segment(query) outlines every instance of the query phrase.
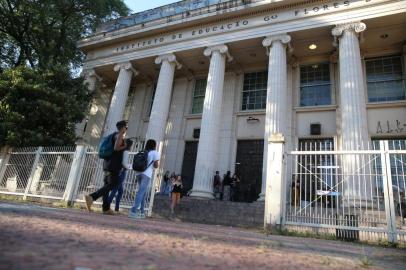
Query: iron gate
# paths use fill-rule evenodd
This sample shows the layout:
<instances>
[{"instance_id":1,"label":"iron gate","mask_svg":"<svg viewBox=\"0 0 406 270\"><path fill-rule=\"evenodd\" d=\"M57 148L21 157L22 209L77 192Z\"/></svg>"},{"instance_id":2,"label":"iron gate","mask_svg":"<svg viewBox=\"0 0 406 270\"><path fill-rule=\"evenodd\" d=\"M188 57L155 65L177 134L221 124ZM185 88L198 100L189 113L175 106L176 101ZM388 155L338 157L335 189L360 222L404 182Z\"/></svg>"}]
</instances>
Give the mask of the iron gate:
<instances>
[{"instance_id":1,"label":"iron gate","mask_svg":"<svg viewBox=\"0 0 406 270\"><path fill-rule=\"evenodd\" d=\"M312 146L310 151L292 151L287 154L287 160L290 164L291 172L287 172L287 199L283 223L288 227L307 228L313 231L332 234L339 238L346 239L373 241L406 242L406 226L405 222L406 214L405 179L406 165L406 141L402 140L376 141L364 150L335 151L321 144Z\"/></svg>"}]
</instances>

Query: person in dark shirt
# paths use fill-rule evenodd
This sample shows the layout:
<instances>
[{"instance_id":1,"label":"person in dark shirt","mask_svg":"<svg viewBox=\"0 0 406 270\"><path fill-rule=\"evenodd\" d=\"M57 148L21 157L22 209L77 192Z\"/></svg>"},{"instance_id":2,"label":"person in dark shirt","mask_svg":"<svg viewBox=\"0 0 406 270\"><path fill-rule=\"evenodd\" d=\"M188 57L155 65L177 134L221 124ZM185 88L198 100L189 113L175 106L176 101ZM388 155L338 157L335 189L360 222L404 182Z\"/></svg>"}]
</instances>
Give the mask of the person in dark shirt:
<instances>
[{"instance_id":1,"label":"person in dark shirt","mask_svg":"<svg viewBox=\"0 0 406 270\"><path fill-rule=\"evenodd\" d=\"M231 173L230 171L227 171L226 175L224 176L223 183L223 200L226 201L230 201L230 187L232 182Z\"/></svg>"},{"instance_id":2,"label":"person in dark shirt","mask_svg":"<svg viewBox=\"0 0 406 270\"><path fill-rule=\"evenodd\" d=\"M123 153L127 146L126 145L124 139L128 128L125 120L117 122L116 126L118 131L113 137L112 142L114 146L114 151L112 157L109 159L104 160L103 166L104 174L104 185L98 190L88 195L85 195L86 208L91 212L91 207L94 201L101 197L103 198L102 210L104 214L115 214L110 208L109 196L109 192L119 185L119 174L122 168Z\"/></svg>"},{"instance_id":3,"label":"person in dark shirt","mask_svg":"<svg viewBox=\"0 0 406 270\"><path fill-rule=\"evenodd\" d=\"M180 175L179 174L176 178L176 179L173 184L172 193L172 200L171 209L171 213L174 214L175 208L177 204L179 204L182 191L182 180Z\"/></svg>"}]
</instances>

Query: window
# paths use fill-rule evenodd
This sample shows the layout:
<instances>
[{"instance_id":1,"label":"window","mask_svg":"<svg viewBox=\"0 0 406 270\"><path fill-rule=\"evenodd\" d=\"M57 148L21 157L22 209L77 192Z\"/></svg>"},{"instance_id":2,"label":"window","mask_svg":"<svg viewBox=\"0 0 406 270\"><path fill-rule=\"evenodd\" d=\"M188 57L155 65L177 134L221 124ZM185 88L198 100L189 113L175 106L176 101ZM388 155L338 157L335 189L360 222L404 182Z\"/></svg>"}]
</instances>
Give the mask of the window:
<instances>
[{"instance_id":1,"label":"window","mask_svg":"<svg viewBox=\"0 0 406 270\"><path fill-rule=\"evenodd\" d=\"M402 74L402 65L401 56L388 56L384 57L380 57L365 60L368 95L368 102L378 102L402 100L406 100L406 95L404 78Z\"/></svg>"},{"instance_id":2,"label":"window","mask_svg":"<svg viewBox=\"0 0 406 270\"><path fill-rule=\"evenodd\" d=\"M331 87L330 76L329 63L324 63L320 64L317 64L300 66L300 106L307 106L330 105L331 103Z\"/></svg>"},{"instance_id":3,"label":"window","mask_svg":"<svg viewBox=\"0 0 406 270\"><path fill-rule=\"evenodd\" d=\"M207 83L207 79L198 79L200 80L196 80L193 93L192 110L192 114L201 114L203 110L203 106L204 102L205 94Z\"/></svg>"},{"instance_id":4,"label":"window","mask_svg":"<svg viewBox=\"0 0 406 270\"><path fill-rule=\"evenodd\" d=\"M266 108L267 84L268 76L267 70L262 72L248 73L244 75L244 80L242 102L242 110L258 110Z\"/></svg>"},{"instance_id":5,"label":"window","mask_svg":"<svg viewBox=\"0 0 406 270\"><path fill-rule=\"evenodd\" d=\"M151 114L153 104L155 96L157 85L157 83L155 83L153 87L153 91L150 102L149 111L148 116L152 115Z\"/></svg>"}]
</instances>

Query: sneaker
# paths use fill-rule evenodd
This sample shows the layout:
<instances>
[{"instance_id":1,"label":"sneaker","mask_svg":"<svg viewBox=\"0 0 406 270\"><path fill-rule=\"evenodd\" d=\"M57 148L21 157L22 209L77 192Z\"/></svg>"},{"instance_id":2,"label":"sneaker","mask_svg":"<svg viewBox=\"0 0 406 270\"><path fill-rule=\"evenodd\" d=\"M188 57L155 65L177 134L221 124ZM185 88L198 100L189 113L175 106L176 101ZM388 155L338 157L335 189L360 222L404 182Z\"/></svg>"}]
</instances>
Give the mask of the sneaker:
<instances>
[{"instance_id":1,"label":"sneaker","mask_svg":"<svg viewBox=\"0 0 406 270\"><path fill-rule=\"evenodd\" d=\"M114 210L113 212L110 208L109 210L103 211L103 214L108 215L115 215Z\"/></svg>"},{"instance_id":2,"label":"sneaker","mask_svg":"<svg viewBox=\"0 0 406 270\"><path fill-rule=\"evenodd\" d=\"M139 218L143 219L147 218L146 217L145 213L140 213Z\"/></svg>"},{"instance_id":3,"label":"sneaker","mask_svg":"<svg viewBox=\"0 0 406 270\"><path fill-rule=\"evenodd\" d=\"M93 203L93 198L89 195L85 195L84 198L86 207L89 212L91 211L91 207Z\"/></svg>"},{"instance_id":4,"label":"sneaker","mask_svg":"<svg viewBox=\"0 0 406 270\"><path fill-rule=\"evenodd\" d=\"M138 211L136 212L132 212L130 209L129 214L129 218L136 219L140 219L142 218L142 214Z\"/></svg>"}]
</instances>

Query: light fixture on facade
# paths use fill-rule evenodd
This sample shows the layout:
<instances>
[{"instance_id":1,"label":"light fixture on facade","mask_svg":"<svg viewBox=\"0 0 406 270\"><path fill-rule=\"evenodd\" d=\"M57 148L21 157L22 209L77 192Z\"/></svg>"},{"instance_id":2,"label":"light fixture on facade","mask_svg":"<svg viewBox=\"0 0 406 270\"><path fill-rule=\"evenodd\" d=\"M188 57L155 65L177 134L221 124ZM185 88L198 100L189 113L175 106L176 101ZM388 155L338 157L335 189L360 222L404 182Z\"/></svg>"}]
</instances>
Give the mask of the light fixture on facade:
<instances>
[{"instance_id":1,"label":"light fixture on facade","mask_svg":"<svg viewBox=\"0 0 406 270\"><path fill-rule=\"evenodd\" d=\"M312 65L313 70L314 69L317 69L319 67L317 66L319 65L316 64Z\"/></svg>"},{"instance_id":2,"label":"light fixture on facade","mask_svg":"<svg viewBox=\"0 0 406 270\"><path fill-rule=\"evenodd\" d=\"M308 48L311 50L315 50L317 47L317 45L313 43L311 44L310 44Z\"/></svg>"},{"instance_id":3,"label":"light fixture on facade","mask_svg":"<svg viewBox=\"0 0 406 270\"><path fill-rule=\"evenodd\" d=\"M382 39L384 39L388 38L388 34L383 34L379 37Z\"/></svg>"},{"instance_id":4,"label":"light fixture on facade","mask_svg":"<svg viewBox=\"0 0 406 270\"><path fill-rule=\"evenodd\" d=\"M257 118L250 116L247 118L247 122L250 123L255 122L259 122L261 121Z\"/></svg>"}]
</instances>

